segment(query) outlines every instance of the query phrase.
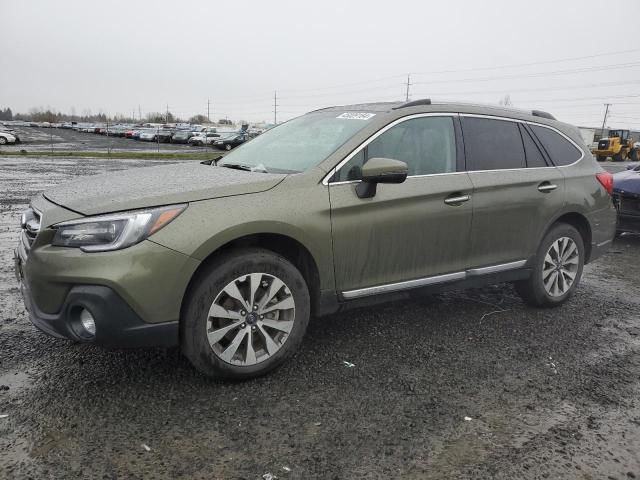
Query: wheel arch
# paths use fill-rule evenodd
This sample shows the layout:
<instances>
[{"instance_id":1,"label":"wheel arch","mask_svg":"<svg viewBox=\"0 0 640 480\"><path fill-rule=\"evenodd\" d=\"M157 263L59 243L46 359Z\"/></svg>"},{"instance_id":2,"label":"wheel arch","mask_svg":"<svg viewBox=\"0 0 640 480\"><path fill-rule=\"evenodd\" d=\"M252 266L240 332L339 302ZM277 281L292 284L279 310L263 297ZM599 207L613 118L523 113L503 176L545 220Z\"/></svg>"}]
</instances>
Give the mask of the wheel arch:
<instances>
[{"instance_id":1,"label":"wheel arch","mask_svg":"<svg viewBox=\"0 0 640 480\"><path fill-rule=\"evenodd\" d=\"M320 271L316 260L308 248L299 240L286 234L269 232L262 232L243 235L227 241L213 250L205 257L191 277L184 294L180 311L181 318L194 285L205 271L222 256L228 254L234 250L250 247L259 247L282 256L292 263L300 272L308 286L311 303L311 312L313 316L320 308L321 294L321 284Z\"/></svg>"},{"instance_id":2,"label":"wheel arch","mask_svg":"<svg viewBox=\"0 0 640 480\"><path fill-rule=\"evenodd\" d=\"M574 211L569 211L558 215L548 223L541 236L538 243L542 240L552 227L561 223L569 224L578 230L583 240L585 251L585 264L589 262L591 256L592 244L592 228L589 221L586 216L581 213Z\"/></svg>"}]
</instances>

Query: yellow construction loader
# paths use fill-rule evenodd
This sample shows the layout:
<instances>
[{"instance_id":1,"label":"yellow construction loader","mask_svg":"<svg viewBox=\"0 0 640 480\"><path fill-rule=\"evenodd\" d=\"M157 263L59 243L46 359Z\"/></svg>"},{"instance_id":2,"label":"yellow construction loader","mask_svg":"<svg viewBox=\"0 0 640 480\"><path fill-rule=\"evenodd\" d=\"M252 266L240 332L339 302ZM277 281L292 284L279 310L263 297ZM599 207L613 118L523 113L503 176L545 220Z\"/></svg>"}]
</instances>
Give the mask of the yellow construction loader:
<instances>
[{"instance_id":1,"label":"yellow construction loader","mask_svg":"<svg viewBox=\"0 0 640 480\"><path fill-rule=\"evenodd\" d=\"M609 157L616 162L623 161L626 159L637 162L639 153L631 138L629 130L609 130L608 136L599 140L596 149L592 150L598 161L604 161Z\"/></svg>"}]
</instances>

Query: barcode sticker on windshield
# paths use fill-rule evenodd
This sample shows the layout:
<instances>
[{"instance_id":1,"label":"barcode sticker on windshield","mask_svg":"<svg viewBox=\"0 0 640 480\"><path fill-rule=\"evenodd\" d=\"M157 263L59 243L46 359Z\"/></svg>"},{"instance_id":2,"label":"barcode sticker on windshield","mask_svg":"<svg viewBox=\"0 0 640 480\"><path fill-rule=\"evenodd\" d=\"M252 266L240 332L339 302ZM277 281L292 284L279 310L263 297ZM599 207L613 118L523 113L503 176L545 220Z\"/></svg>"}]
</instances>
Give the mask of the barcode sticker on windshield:
<instances>
[{"instance_id":1,"label":"barcode sticker on windshield","mask_svg":"<svg viewBox=\"0 0 640 480\"><path fill-rule=\"evenodd\" d=\"M374 113L354 112L346 112L335 118L342 119L367 120L371 118L376 115Z\"/></svg>"}]
</instances>

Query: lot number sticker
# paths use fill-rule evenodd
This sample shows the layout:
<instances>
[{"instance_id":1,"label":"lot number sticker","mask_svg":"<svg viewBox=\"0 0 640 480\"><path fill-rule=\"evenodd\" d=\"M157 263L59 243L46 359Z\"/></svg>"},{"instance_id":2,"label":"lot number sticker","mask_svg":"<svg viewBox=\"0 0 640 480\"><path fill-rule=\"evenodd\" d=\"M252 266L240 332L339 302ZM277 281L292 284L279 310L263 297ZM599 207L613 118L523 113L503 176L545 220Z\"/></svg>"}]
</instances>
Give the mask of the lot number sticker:
<instances>
[{"instance_id":1,"label":"lot number sticker","mask_svg":"<svg viewBox=\"0 0 640 480\"><path fill-rule=\"evenodd\" d=\"M335 118L342 119L368 120L376 115L372 113L356 112L346 112Z\"/></svg>"}]
</instances>

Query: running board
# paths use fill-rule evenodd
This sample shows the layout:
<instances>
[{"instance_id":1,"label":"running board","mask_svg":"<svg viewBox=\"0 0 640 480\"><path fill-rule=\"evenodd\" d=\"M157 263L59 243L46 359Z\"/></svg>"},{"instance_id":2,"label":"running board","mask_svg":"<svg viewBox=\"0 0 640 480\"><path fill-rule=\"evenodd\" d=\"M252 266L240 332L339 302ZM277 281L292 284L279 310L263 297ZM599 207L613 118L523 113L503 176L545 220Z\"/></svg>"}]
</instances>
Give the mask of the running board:
<instances>
[{"instance_id":1,"label":"running board","mask_svg":"<svg viewBox=\"0 0 640 480\"><path fill-rule=\"evenodd\" d=\"M343 299L352 299L416 288L432 285L456 281L464 280L470 277L475 277L497 273L520 268L526 265L526 259L512 262L484 267L470 269L461 272L457 272L411 280L346 291L342 292Z\"/></svg>"}]
</instances>

